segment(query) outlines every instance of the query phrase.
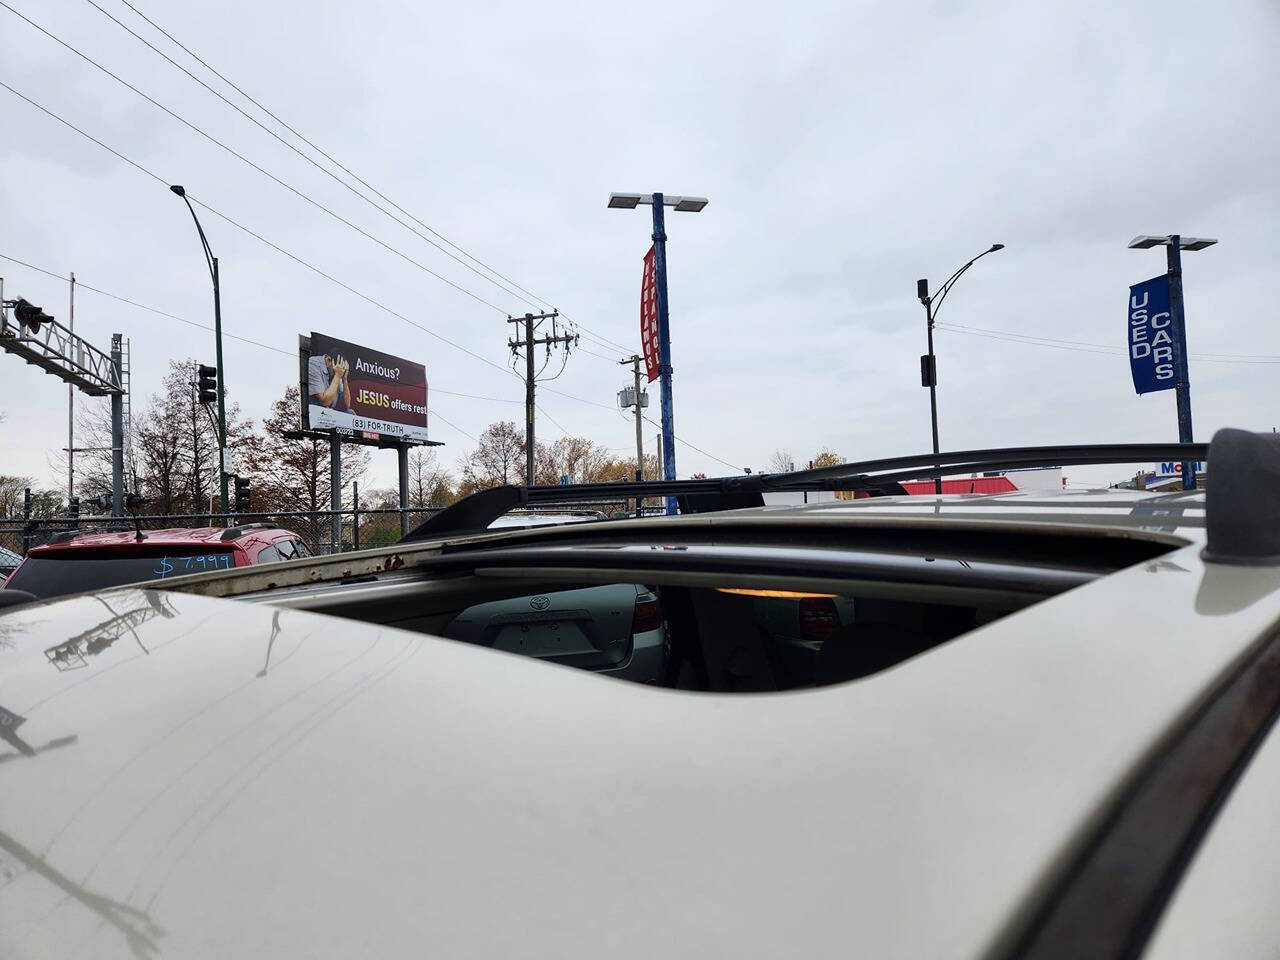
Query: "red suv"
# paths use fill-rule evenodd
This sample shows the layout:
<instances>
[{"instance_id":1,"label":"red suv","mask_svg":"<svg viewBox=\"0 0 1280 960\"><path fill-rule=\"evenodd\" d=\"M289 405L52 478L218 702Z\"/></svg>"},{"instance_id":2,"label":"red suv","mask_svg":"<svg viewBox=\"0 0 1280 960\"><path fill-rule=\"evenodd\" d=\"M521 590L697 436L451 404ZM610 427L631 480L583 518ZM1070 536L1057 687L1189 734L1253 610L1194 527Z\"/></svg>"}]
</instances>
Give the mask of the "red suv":
<instances>
[{"instance_id":1,"label":"red suv","mask_svg":"<svg viewBox=\"0 0 1280 960\"><path fill-rule=\"evenodd\" d=\"M3 584L3 588L25 591L41 599L120 585L310 556L311 552L297 534L262 522L227 528L163 529L143 532L141 541L135 531L72 531L57 535L50 543L29 549L27 556Z\"/></svg>"}]
</instances>

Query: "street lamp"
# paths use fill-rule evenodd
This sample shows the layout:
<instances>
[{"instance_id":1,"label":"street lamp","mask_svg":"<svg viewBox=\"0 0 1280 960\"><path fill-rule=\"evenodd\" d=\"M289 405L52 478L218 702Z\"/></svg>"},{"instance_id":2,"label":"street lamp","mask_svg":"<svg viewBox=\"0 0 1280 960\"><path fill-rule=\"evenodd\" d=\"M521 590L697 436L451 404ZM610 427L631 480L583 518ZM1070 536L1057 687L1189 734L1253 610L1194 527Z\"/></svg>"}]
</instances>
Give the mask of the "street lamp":
<instances>
[{"instance_id":1,"label":"street lamp","mask_svg":"<svg viewBox=\"0 0 1280 960\"><path fill-rule=\"evenodd\" d=\"M957 270L942 285L936 294L930 295L927 277L917 281L917 296L926 308L928 353L921 357L922 386L929 387L930 393L933 454L939 454L939 444L936 393L936 360L934 352L933 333L937 313L946 295L962 275L980 259L986 255L1004 249L1004 244L994 243L991 247L970 260ZM942 494L942 483L940 474L935 476L935 493Z\"/></svg>"},{"instance_id":2,"label":"street lamp","mask_svg":"<svg viewBox=\"0 0 1280 960\"><path fill-rule=\"evenodd\" d=\"M1178 235L1155 236L1141 235L1128 242L1129 249L1147 249L1157 246L1165 246L1167 250L1169 305L1173 330L1173 344L1176 400L1180 443L1193 443L1193 434L1186 341L1184 304L1180 250L1199 251L1217 243L1216 239L1185 237ZM1183 490L1194 490L1196 485L1195 464L1186 460L1182 470Z\"/></svg>"},{"instance_id":3,"label":"street lamp","mask_svg":"<svg viewBox=\"0 0 1280 960\"><path fill-rule=\"evenodd\" d=\"M221 511L225 516L229 510L228 486L225 456L226 428L225 405L225 384L223 362L218 259L214 256L194 209L182 185L172 185L169 190L184 200L194 220L211 275L214 295L216 356L218 421L217 442L218 440Z\"/></svg>"},{"instance_id":4,"label":"street lamp","mask_svg":"<svg viewBox=\"0 0 1280 960\"><path fill-rule=\"evenodd\" d=\"M659 342L659 364L661 395L663 474L665 480L676 480L672 387L672 371L669 329L665 247L664 206L670 206L681 212L699 212L709 203L705 197L664 196L661 192L648 195L635 193L611 193L607 207L614 209L633 209L639 205L652 205L654 253L654 271ZM666 514L677 513L676 498L669 495L666 499Z\"/></svg>"}]
</instances>

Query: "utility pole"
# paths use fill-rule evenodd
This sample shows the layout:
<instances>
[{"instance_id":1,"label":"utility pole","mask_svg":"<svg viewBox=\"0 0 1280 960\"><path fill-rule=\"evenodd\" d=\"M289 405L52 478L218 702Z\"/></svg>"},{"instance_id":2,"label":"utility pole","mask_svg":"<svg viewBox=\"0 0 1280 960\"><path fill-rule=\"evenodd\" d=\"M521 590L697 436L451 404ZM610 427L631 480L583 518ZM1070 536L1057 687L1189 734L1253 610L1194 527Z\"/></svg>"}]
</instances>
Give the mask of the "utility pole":
<instances>
[{"instance_id":1,"label":"utility pole","mask_svg":"<svg viewBox=\"0 0 1280 960\"><path fill-rule=\"evenodd\" d=\"M521 317L508 317L507 323L524 324L524 339L509 339L508 343L514 355L523 347L525 356L526 416L526 484L532 486L534 475L535 433L535 391L536 377L533 354L534 347L546 345L548 358L553 346L563 343L567 350L570 344L577 345L578 335L569 333L557 334L555 323L558 318L558 309L550 313L526 314ZM550 335L536 336L539 325L546 320L552 320L552 331Z\"/></svg>"},{"instance_id":2,"label":"utility pole","mask_svg":"<svg viewBox=\"0 0 1280 960\"><path fill-rule=\"evenodd\" d=\"M640 364L642 359L639 355L635 355L625 360L619 361L620 364L632 364L634 379L634 413L636 437L636 446L637 466L634 479L638 482L643 481L643 408L646 398L642 389Z\"/></svg>"},{"instance_id":3,"label":"utility pole","mask_svg":"<svg viewBox=\"0 0 1280 960\"><path fill-rule=\"evenodd\" d=\"M637 354L629 358L618 362L623 365L630 363L633 367L634 384L633 389L633 400L636 438L636 457L637 463L634 478L637 483L641 482L644 478L644 469L643 436L642 432L643 424L643 409L647 400L642 387L640 364L642 358ZM637 516L641 513L642 499L637 497L635 503ZM624 407L628 405L625 401L625 389L620 395Z\"/></svg>"}]
</instances>

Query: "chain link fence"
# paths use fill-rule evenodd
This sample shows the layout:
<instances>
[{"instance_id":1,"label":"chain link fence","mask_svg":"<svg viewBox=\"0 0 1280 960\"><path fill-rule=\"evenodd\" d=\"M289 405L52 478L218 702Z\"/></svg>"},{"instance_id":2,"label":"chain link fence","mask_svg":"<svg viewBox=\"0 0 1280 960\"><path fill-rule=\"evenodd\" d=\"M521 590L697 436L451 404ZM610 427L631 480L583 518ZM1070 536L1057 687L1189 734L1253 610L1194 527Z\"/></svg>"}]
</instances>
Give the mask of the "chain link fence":
<instances>
[{"instance_id":1,"label":"chain link fence","mask_svg":"<svg viewBox=\"0 0 1280 960\"><path fill-rule=\"evenodd\" d=\"M395 544L401 539L403 518L407 517L407 529L413 529L443 508L408 509L352 509L338 511L338 538L333 537L333 511L281 511L265 513L235 513L224 519L220 514L138 514L136 523L143 531L176 528L182 529L235 526L251 523L265 523L297 533L314 554L321 555ZM46 544L60 534L75 530L82 533L128 531L136 529L134 517L84 516L77 518L63 516L51 518L19 517L0 521L0 550L24 557L30 548ZM603 517L623 514L629 505L624 501L595 503L542 504L525 512L531 514L568 512ZM4 553L0 551L0 577L7 571L3 568Z\"/></svg>"},{"instance_id":2,"label":"chain link fence","mask_svg":"<svg viewBox=\"0 0 1280 960\"><path fill-rule=\"evenodd\" d=\"M209 527L237 526L250 523L264 523L298 533L314 554L326 554L393 544L402 536L402 511L398 509L351 509L338 512L339 534L336 543L333 536L333 511L294 511L263 513L235 513L224 520L219 514L181 514L161 515L139 514L136 523L143 531L175 528L186 529ZM30 548L48 543L56 536L70 531L91 532L129 531L136 529L133 517L88 516L76 519L71 517L0 520L0 547L23 557ZM440 510L436 509L412 509L407 511L408 529L412 529Z\"/></svg>"}]
</instances>

